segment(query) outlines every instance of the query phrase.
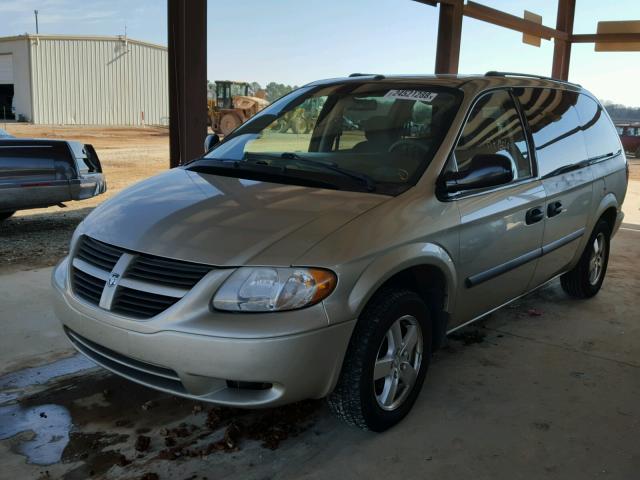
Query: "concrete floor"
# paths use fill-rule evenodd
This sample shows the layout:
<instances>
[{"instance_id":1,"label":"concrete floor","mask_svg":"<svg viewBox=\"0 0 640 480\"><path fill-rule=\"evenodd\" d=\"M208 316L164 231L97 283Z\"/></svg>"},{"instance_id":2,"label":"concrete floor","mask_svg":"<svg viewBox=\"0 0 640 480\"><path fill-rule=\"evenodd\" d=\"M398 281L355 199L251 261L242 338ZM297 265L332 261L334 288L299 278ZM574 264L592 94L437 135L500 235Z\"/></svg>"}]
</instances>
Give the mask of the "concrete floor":
<instances>
[{"instance_id":1,"label":"concrete floor","mask_svg":"<svg viewBox=\"0 0 640 480\"><path fill-rule=\"evenodd\" d=\"M8 274L0 275L0 291L3 297L0 306L0 319L2 319L2 334L0 338L0 375L28 367L48 362L74 353L62 331L52 309L50 280L52 267L28 271L19 271Z\"/></svg>"},{"instance_id":2,"label":"concrete floor","mask_svg":"<svg viewBox=\"0 0 640 480\"><path fill-rule=\"evenodd\" d=\"M162 478L231 478L254 479L393 478L486 479L592 478L635 479L640 473L640 316L636 307L640 288L640 227L627 225L613 242L609 272L602 291L593 300L577 301L566 297L556 282L501 310L470 330L486 335L482 342L468 345L457 339L437 354L414 410L405 421L385 434L371 434L347 427L332 418L322 402L260 412L215 411L228 419L206 426L209 407L151 391L95 369L80 359L65 359L0 377L0 478L137 478L152 471ZM0 307L4 333L0 338L1 364L12 358L27 366L30 354L40 347L49 359L69 353L47 309L48 269L0 279L3 286L16 285L29 294L26 308L14 291ZM265 448L249 434L243 434L231 452L219 451L204 455L193 451L222 437L229 421L248 431L257 427L273 432L273 424L290 436L273 449ZM161 459L167 435L189 446L177 460ZM150 447L140 454L133 446L140 434L150 437ZM185 435L171 434L171 428L186 423Z\"/></svg>"}]
</instances>

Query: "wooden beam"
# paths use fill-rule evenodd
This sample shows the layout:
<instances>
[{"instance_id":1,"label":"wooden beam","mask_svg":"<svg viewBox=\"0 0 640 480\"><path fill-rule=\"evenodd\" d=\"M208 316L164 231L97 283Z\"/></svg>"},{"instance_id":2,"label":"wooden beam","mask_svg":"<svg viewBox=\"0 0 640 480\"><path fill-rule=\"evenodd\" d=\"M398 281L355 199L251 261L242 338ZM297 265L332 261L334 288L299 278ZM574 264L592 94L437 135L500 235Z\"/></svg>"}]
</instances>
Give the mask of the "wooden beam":
<instances>
[{"instance_id":1,"label":"wooden beam","mask_svg":"<svg viewBox=\"0 0 640 480\"><path fill-rule=\"evenodd\" d=\"M573 28L575 12L575 0L558 0L558 10L556 26L557 30L562 31L568 38L555 38L554 43L554 50L552 66L552 77L563 80L568 80L571 49L571 39L573 32Z\"/></svg>"},{"instance_id":2,"label":"wooden beam","mask_svg":"<svg viewBox=\"0 0 640 480\"><path fill-rule=\"evenodd\" d=\"M435 7L436 7L438 2L437 0L413 0L417 2Z\"/></svg>"},{"instance_id":3,"label":"wooden beam","mask_svg":"<svg viewBox=\"0 0 640 480\"><path fill-rule=\"evenodd\" d=\"M435 74L458 74L462 28L463 10L463 0L455 0L457 1L440 2L440 6L435 67Z\"/></svg>"},{"instance_id":4,"label":"wooden beam","mask_svg":"<svg viewBox=\"0 0 640 480\"><path fill-rule=\"evenodd\" d=\"M640 33L602 33L598 34L575 34L571 36L571 43L593 43L597 42L608 43L635 43L640 42Z\"/></svg>"},{"instance_id":5,"label":"wooden beam","mask_svg":"<svg viewBox=\"0 0 640 480\"><path fill-rule=\"evenodd\" d=\"M203 144L207 131L207 79L206 68L207 62L206 53L207 33L206 22L207 0L168 0L168 51L169 99L170 167L173 168L203 154Z\"/></svg>"},{"instance_id":6,"label":"wooden beam","mask_svg":"<svg viewBox=\"0 0 640 480\"><path fill-rule=\"evenodd\" d=\"M566 32L551 28L486 6L472 1L468 1L463 10L464 15L479 20L487 22L492 24L549 40L552 38L559 38L567 41L569 37Z\"/></svg>"}]
</instances>

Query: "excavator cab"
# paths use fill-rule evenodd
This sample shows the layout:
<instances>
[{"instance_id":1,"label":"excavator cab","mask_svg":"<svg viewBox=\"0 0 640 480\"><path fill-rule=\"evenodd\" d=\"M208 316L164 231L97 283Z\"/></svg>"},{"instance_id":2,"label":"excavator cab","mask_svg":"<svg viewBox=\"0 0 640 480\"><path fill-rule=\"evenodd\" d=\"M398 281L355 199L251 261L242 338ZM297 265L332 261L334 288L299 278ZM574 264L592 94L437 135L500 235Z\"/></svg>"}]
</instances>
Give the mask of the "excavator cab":
<instances>
[{"instance_id":1,"label":"excavator cab","mask_svg":"<svg viewBox=\"0 0 640 480\"><path fill-rule=\"evenodd\" d=\"M249 84L243 82L221 81L216 81L216 104L219 109L230 109L235 108L233 104L233 98L237 96L249 96Z\"/></svg>"}]
</instances>

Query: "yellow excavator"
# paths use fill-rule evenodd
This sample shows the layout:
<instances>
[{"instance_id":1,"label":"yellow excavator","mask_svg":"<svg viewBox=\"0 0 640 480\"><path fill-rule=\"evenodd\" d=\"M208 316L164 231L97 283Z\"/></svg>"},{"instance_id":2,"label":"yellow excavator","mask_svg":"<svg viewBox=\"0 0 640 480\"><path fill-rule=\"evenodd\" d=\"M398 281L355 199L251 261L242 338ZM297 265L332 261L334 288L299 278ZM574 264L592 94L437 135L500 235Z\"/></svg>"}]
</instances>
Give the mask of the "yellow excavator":
<instances>
[{"instance_id":1,"label":"yellow excavator","mask_svg":"<svg viewBox=\"0 0 640 480\"><path fill-rule=\"evenodd\" d=\"M256 92L253 97L249 93L249 84L245 82L240 82L225 80L217 80L215 83L215 98L208 99L208 109L209 123L213 131L218 134L227 135L251 117L270 104L266 99L266 94L263 90Z\"/></svg>"}]
</instances>

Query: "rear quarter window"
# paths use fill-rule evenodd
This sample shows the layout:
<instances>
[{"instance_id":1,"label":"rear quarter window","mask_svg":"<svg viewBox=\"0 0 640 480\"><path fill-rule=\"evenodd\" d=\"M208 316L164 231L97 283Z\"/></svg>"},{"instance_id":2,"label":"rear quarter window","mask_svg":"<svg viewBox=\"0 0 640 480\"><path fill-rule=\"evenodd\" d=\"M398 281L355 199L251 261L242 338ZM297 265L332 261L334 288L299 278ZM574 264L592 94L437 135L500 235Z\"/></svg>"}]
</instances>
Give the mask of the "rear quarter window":
<instances>
[{"instance_id":1,"label":"rear quarter window","mask_svg":"<svg viewBox=\"0 0 640 480\"><path fill-rule=\"evenodd\" d=\"M532 133L540 176L549 176L564 167L576 164L585 160L589 157L585 145L581 121L575 108L578 101L578 93L564 90L527 88L521 88L514 91L521 105Z\"/></svg>"},{"instance_id":2,"label":"rear quarter window","mask_svg":"<svg viewBox=\"0 0 640 480\"><path fill-rule=\"evenodd\" d=\"M584 138L589 158L594 159L600 158L617 153L621 150L620 143L616 130L606 114L602 106L586 95L580 93L576 107L584 134Z\"/></svg>"}]
</instances>

